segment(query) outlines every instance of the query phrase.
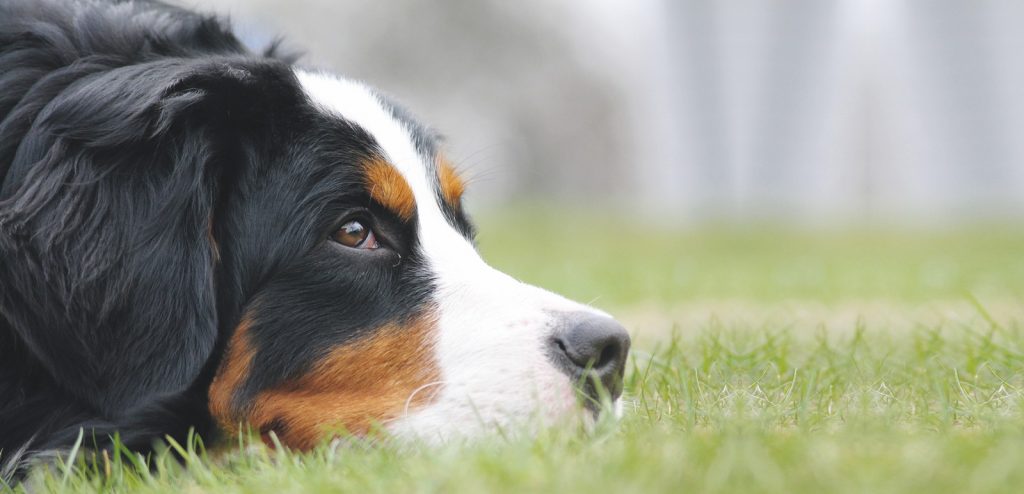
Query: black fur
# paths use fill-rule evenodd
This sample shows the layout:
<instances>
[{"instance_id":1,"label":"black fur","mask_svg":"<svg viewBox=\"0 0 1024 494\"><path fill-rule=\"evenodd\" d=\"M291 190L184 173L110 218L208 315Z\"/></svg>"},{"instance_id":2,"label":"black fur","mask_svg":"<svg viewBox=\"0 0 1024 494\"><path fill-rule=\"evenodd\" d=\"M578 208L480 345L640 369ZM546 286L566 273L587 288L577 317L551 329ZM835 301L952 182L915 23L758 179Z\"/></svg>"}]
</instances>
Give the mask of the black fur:
<instances>
[{"instance_id":1,"label":"black fur","mask_svg":"<svg viewBox=\"0 0 1024 494\"><path fill-rule=\"evenodd\" d=\"M0 471L11 468L19 450L41 451L71 447L81 431L101 448L115 431L128 446L142 450L164 435L181 438L192 427L209 438L215 433L208 415L206 393L227 339L244 313L259 316L250 332L257 348L254 368L237 400L307 369L327 350L387 321L412 317L426 302L433 285L415 252L415 225L401 220L373 202L362 190L357 162L378 152L373 136L315 109L300 91L288 58L248 52L220 21L153 1L0 0ZM387 247L373 252L346 250L325 239L353 213L370 220ZM434 138L422 130L417 142L423 153L434 153ZM461 211L448 213L469 236L472 229Z\"/></svg>"}]
</instances>

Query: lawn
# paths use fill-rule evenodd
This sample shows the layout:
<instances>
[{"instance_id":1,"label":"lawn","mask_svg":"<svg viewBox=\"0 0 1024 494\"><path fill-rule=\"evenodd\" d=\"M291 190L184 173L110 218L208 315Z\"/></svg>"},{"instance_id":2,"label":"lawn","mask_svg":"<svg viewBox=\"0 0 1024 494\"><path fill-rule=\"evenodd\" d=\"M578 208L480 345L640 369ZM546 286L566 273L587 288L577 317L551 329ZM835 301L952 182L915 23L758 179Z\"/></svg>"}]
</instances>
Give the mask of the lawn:
<instances>
[{"instance_id":1,"label":"lawn","mask_svg":"<svg viewBox=\"0 0 1024 494\"><path fill-rule=\"evenodd\" d=\"M1024 478L1024 230L993 225L929 231L860 228L811 232L773 227L744 228L696 227L685 231L597 214L548 215L531 212L481 217L480 248L494 265L521 278L617 313L635 337L626 386L626 414L619 423L605 422L591 432L549 429L534 438L497 436L483 441L439 447L353 444L326 446L308 454L283 454L252 446L243 453L212 454L188 445L180 447L189 460L183 468L166 453L150 459L153 470L125 468L132 456L117 456L88 468L36 470L27 490L67 492L469 492L814 492L972 492L1021 492Z\"/></svg>"}]
</instances>

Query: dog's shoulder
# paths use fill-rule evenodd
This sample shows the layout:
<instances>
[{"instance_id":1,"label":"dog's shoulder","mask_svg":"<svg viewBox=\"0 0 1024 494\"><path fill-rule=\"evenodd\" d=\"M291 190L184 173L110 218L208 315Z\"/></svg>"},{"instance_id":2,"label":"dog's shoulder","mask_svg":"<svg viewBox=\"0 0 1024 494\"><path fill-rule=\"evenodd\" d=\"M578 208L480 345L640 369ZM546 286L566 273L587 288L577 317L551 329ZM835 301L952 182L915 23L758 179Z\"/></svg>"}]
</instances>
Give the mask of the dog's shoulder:
<instances>
[{"instance_id":1,"label":"dog's shoulder","mask_svg":"<svg viewBox=\"0 0 1024 494\"><path fill-rule=\"evenodd\" d=\"M174 83L181 74L196 75L180 68L216 58L253 58L222 20L150 0L0 0L0 479L8 477L34 452L73 445L82 427L101 437L116 430L127 443L136 439L144 446L156 437L200 424L205 413L204 393L184 389L201 370L216 338L212 306L195 302L174 312L183 319L143 334L152 313L171 313L153 307L172 300L194 300L157 289L142 297L157 274L131 271L127 248L117 255L117 246L140 245L127 228L99 226L130 224L132 200L145 201L143 191L124 186L115 194L98 184L111 177L102 170L139 156L172 162L186 152L157 156L154 145L130 138L152 127L125 115L149 115L146 104L166 111L172 108ZM167 244L162 257L180 265L171 286L185 286L181 272L205 280L211 254L200 250L186 256ZM39 245L40 232L60 230L68 238L91 238L105 249L89 251L85 242L49 239ZM161 351L157 346L170 333L191 344L192 352ZM126 135L115 147L116 157L100 156L100 136L108 141ZM183 290L192 294L207 286L197 281ZM69 182L92 185L68 191L61 187ZM58 134L79 139L73 144L59 142ZM23 199L28 196L47 199L34 205ZM157 367L157 373L139 378L138 373ZM102 362L93 355L119 355ZM94 308L115 306L119 308L100 313ZM135 344L118 346L135 334ZM94 173L88 180L73 173ZM152 362L163 355L163 367ZM136 386L121 383L133 379Z\"/></svg>"}]
</instances>

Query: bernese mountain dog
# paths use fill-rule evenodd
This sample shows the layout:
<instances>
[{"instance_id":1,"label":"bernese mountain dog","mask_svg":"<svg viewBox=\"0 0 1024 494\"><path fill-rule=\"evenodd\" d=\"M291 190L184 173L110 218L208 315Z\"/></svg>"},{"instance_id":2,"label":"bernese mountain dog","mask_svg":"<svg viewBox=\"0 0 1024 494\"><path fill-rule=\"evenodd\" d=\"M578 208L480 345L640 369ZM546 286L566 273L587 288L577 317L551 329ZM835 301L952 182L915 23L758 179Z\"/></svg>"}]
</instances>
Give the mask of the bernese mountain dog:
<instances>
[{"instance_id":1,"label":"bernese mountain dog","mask_svg":"<svg viewBox=\"0 0 1024 494\"><path fill-rule=\"evenodd\" d=\"M194 430L205 438L251 432L276 435L280 444L302 451L340 432L358 435L379 429L394 437L438 441L578 415L588 420L618 401L630 341L626 331L607 314L518 281L486 265L475 250L474 229L463 208L464 183L432 133L382 94L360 83L299 65L273 47L260 54L246 49L221 20L152 0L0 0L0 467L8 474L34 455L70 448L83 437L88 447L104 448L115 434L127 447L145 449L163 437L180 438Z\"/></svg>"}]
</instances>

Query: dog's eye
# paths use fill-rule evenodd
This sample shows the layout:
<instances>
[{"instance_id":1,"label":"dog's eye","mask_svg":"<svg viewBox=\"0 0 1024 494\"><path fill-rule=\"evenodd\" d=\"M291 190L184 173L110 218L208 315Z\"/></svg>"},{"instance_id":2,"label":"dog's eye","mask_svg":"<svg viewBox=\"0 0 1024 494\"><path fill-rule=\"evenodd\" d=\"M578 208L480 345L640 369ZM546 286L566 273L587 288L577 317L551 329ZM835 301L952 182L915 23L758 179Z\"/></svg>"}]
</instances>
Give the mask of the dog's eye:
<instances>
[{"instance_id":1,"label":"dog's eye","mask_svg":"<svg viewBox=\"0 0 1024 494\"><path fill-rule=\"evenodd\" d=\"M375 249L380 248L373 231L360 220L351 220L344 224L335 234L333 239L338 243L348 247L360 249Z\"/></svg>"}]
</instances>

